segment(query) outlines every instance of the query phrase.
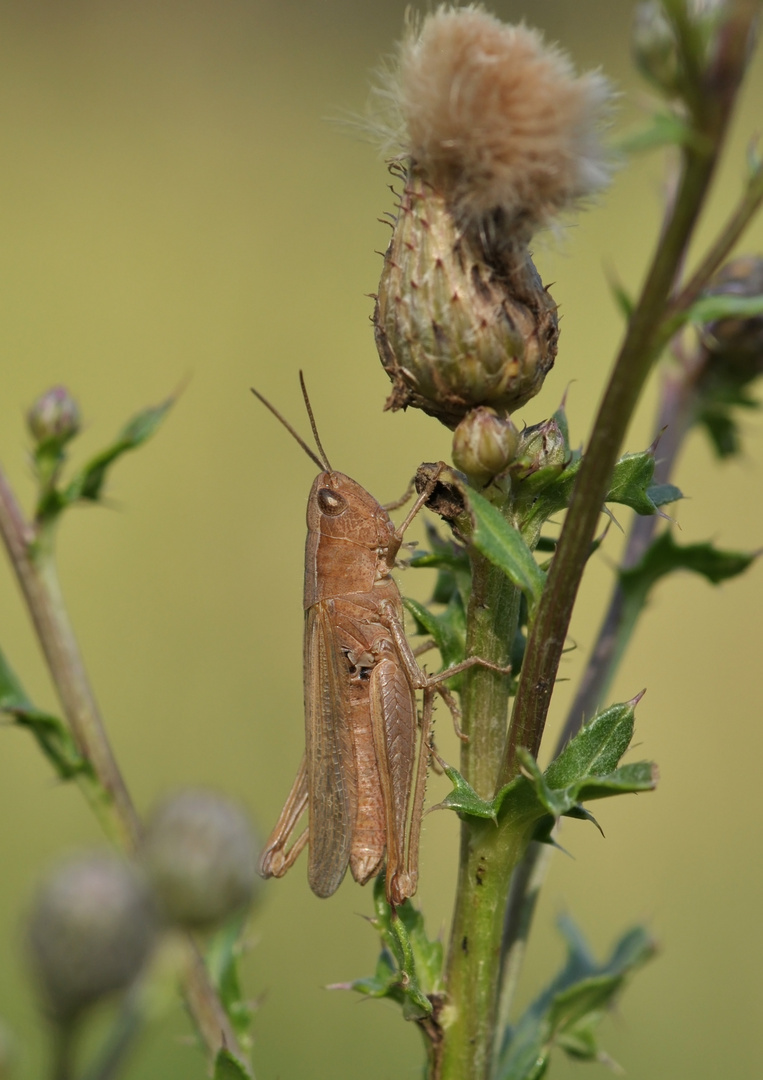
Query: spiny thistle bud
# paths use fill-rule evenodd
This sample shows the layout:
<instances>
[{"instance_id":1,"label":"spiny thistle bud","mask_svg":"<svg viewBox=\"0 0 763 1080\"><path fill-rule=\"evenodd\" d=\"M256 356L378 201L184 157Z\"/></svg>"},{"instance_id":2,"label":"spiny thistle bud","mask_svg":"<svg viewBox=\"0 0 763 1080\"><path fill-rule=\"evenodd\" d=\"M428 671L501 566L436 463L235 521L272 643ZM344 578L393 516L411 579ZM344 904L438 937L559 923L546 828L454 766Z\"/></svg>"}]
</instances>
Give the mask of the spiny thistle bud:
<instances>
[{"instance_id":1,"label":"spiny thistle bud","mask_svg":"<svg viewBox=\"0 0 763 1080\"><path fill-rule=\"evenodd\" d=\"M526 247L534 231L603 186L609 176L597 132L610 90L598 73L575 78L569 60L526 26L507 26L476 7L441 9L412 26L400 47L396 71L388 72L379 94L391 116L376 127L386 134L386 148L402 150L397 164L404 186L393 236L385 258L374 319L379 356L395 387L386 407L418 406L453 429L471 408L484 403L508 414L537 393L556 356L557 312L533 265Z\"/></svg>"},{"instance_id":2,"label":"spiny thistle bud","mask_svg":"<svg viewBox=\"0 0 763 1080\"><path fill-rule=\"evenodd\" d=\"M374 317L377 345L382 362L395 387L386 407L393 408L418 407L453 429L473 407L484 403L507 412L514 411L537 393L556 356L557 328L556 304L543 286L526 251L516 261L508 256L488 262L482 241L460 229L446 202L425 179L413 172L407 178L395 230L387 252Z\"/></svg>"},{"instance_id":3,"label":"spiny thistle bud","mask_svg":"<svg viewBox=\"0 0 763 1080\"><path fill-rule=\"evenodd\" d=\"M519 432L510 418L502 418L491 408L479 407L468 413L458 426L454 434L452 455L454 464L477 486L483 486L506 469L514 457L519 441Z\"/></svg>"},{"instance_id":4,"label":"spiny thistle bud","mask_svg":"<svg viewBox=\"0 0 763 1080\"><path fill-rule=\"evenodd\" d=\"M514 464L511 471L512 476L523 483L525 491L540 491L552 480L561 473L570 460L570 450L566 428L564 413L561 409L554 416L539 424L526 428L521 434Z\"/></svg>"},{"instance_id":5,"label":"spiny thistle bud","mask_svg":"<svg viewBox=\"0 0 763 1080\"><path fill-rule=\"evenodd\" d=\"M41 887L34 901L28 924L28 949L31 964L44 1006L52 1019L64 1023L72 1021L85 1009L109 993L128 987L138 975L154 946L156 926L155 909L147 887L135 869L115 856L99 853L75 858L62 865Z\"/></svg>"},{"instance_id":6,"label":"spiny thistle bud","mask_svg":"<svg viewBox=\"0 0 763 1080\"><path fill-rule=\"evenodd\" d=\"M78 406L65 387L55 386L41 395L30 408L27 415L27 425L37 445L55 444L59 448L76 435L80 428L80 414Z\"/></svg>"},{"instance_id":7,"label":"spiny thistle bud","mask_svg":"<svg viewBox=\"0 0 763 1080\"><path fill-rule=\"evenodd\" d=\"M167 916L175 924L189 928L213 927L250 904L257 880L255 844L249 824L241 810L227 799L214 793L200 790L188 790L175 795L158 807L147 826L142 853L147 872Z\"/></svg>"}]
</instances>

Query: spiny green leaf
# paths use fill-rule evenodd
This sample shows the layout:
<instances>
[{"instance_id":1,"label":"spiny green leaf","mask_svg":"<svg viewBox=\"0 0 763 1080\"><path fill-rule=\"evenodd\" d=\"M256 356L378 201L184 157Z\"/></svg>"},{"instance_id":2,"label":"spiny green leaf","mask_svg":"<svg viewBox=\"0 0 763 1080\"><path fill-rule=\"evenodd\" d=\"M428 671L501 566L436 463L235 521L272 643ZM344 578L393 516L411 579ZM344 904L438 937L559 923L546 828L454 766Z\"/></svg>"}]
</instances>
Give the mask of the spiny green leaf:
<instances>
[{"instance_id":1,"label":"spiny green leaf","mask_svg":"<svg viewBox=\"0 0 763 1080\"><path fill-rule=\"evenodd\" d=\"M462 661L465 653L466 619L460 596L456 591L451 598L444 612L435 615L424 605L410 598L403 598L404 607L413 615L419 628L424 632L432 636L440 653L444 669Z\"/></svg>"},{"instance_id":2,"label":"spiny green leaf","mask_svg":"<svg viewBox=\"0 0 763 1080\"><path fill-rule=\"evenodd\" d=\"M618 767L619 761L630 745L634 724L634 702L613 706L599 714L574 737L543 774L532 755L526 749L520 749L519 756L524 771L548 820L542 816L536 839L549 841L553 821L562 816L591 817L579 806L582 802L614 795L652 790L656 783L656 770L650 762L634 763Z\"/></svg>"},{"instance_id":3,"label":"spiny green leaf","mask_svg":"<svg viewBox=\"0 0 763 1080\"><path fill-rule=\"evenodd\" d=\"M383 947L378 959L374 975L356 980L346 984L335 984L328 989L349 989L354 990L366 996L377 998L389 997L396 1001L402 1006L405 1002L400 987L400 974L393 957L387 948Z\"/></svg>"},{"instance_id":4,"label":"spiny green leaf","mask_svg":"<svg viewBox=\"0 0 763 1080\"><path fill-rule=\"evenodd\" d=\"M567 745L561 753L549 766L545 775L547 783L553 788L563 788L590 775L601 776L611 772L617 765L630 744L633 733L635 716L633 701L614 705L596 715Z\"/></svg>"},{"instance_id":5,"label":"spiny green leaf","mask_svg":"<svg viewBox=\"0 0 763 1080\"><path fill-rule=\"evenodd\" d=\"M439 806L456 811L460 815L470 816L497 821L498 812L494 800L483 800L472 787L455 768L441 762L442 769L453 785L453 789L445 798Z\"/></svg>"},{"instance_id":6,"label":"spiny green leaf","mask_svg":"<svg viewBox=\"0 0 763 1080\"><path fill-rule=\"evenodd\" d=\"M472 489L465 489L474 521L474 531L471 538L472 542L482 555L504 572L509 579L520 588L527 598L531 611L537 603L545 583L545 576L538 566L530 549L519 531L509 524L494 506Z\"/></svg>"},{"instance_id":7,"label":"spiny green leaf","mask_svg":"<svg viewBox=\"0 0 763 1080\"><path fill-rule=\"evenodd\" d=\"M252 1074L248 1067L231 1053L227 1048L223 1048L218 1051L214 1065L213 1080L251 1080Z\"/></svg>"},{"instance_id":8,"label":"spiny green leaf","mask_svg":"<svg viewBox=\"0 0 763 1080\"><path fill-rule=\"evenodd\" d=\"M744 573L757 557L757 553L734 552L717 549L709 542L685 545L679 545L674 541L672 530L666 530L653 541L638 564L631 568L619 571L621 586L629 598L645 599L649 591L660 578L678 570L687 570L701 575L714 585Z\"/></svg>"},{"instance_id":9,"label":"spiny green leaf","mask_svg":"<svg viewBox=\"0 0 763 1080\"><path fill-rule=\"evenodd\" d=\"M586 802L623 793L634 793L651 791L655 788L657 781L657 773L655 765L651 762L641 761L620 766L611 773L582 781L577 787L576 797L579 802Z\"/></svg>"},{"instance_id":10,"label":"spiny green leaf","mask_svg":"<svg viewBox=\"0 0 763 1080\"><path fill-rule=\"evenodd\" d=\"M705 407L698 416L698 422L705 430L714 451L718 458L725 459L739 454L741 450L741 444L739 424L726 406Z\"/></svg>"},{"instance_id":11,"label":"spiny green leaf","mask_svg":"<svg viewBox=\"0 0 763 1080\"><path fill-rule=\"evenodd\" d=\"M667 483L650 485L647 489L647 496L655 507L660 507L677 501L683 498L683 494L679 488L672 484Z\"/></svg>"},{"instance_id":12,"label":"spiny green leaf","mask_svg":"<svg viewBox=\"0 0 763 1080\"><path fill-rule=\"evenodd\" d=\"M598 965L571 920L564 919L560 928L567 941L568 955L564 968L531 1005L516 1025L505 1033L499 1061L498 1080L536 1080L546 1072L552 1050L557 1046L576 1059L596 1060L600 1055L596 1037L596 1028L631 975L655 954L655 946L643 928L637 927L626 933L616 944L608 960Z\"/></svg>"},{"instance_id":13,"label":"spiny green leaf","mask_svg":"<svg viewBox=\"0 0 763 1080\"><path fill-rule=\"evenodd\" d=\"M242 993L239 975L239 963L242 952L241 938L246 918L239 916L229 921L213 936L206 950L206 958L207 966L223 1006L238 1039L244 1045L248 1044L253 1013L251 1006Z\"/></svg>"},{"instance_id":14,"label":"spiny green leaf","mask_svg":"<svg viewBox=\"0 0 763 1080\"><path fill-rule=\"evenodd\" d=\"M657 508L649 493L653 476L655 463L653 451L648 450L623 456L616 464L609 489L605 501L629 506L639 514L647 516L654 514Z\"/></svg>"},{"instance_id":15,"label":"spiny green leaf","mask_svg":"<svg viewBox=\"0 0 763 1080\"><path fill-rule=\"evenodd\" d=\"M382 951L373 976L333 987L353 989L367 996L390 998L402 1006L404 1018L418 1020L432 1013L432 1005L427 994L439 993L442 989L443 947L439 940L432 941L426 936L422 913L407 901L393 913L386 899L384 873L377 877L374 886L374 904L376 915L373 924L380 934L382 941Z\"/></svg>"},{"instance_id":16,"label":"spiny green leaf","mask_svg":"<svg viewBox=\"0 0 763 1080\"><path fill-rule=\"evenodd\" d=\"M417 959L407 926L399 913L391 922L391 930L397 942L397 957L400 970L405 978L402 988L405 998L403 1008L404 1019L416 1020L432 1014L432 1005L420 986Z\"/></svg>"},{"instance_id":17,"label":"spiny green leaf","mask_svg":"<svg viewBox=\"0 0 763 1080\"><path fill-rule=\"evenodd\" d=\"M628 506L641 515L650 516L657 512L660 506L676 501L683 497L679 488L669 484L652 485L655 461L653 450L648 450L624 455L615 465L609 490L604 501ZM532 503L527 518L528 528L533 520L545 521L561 510L568 507L583 458L578 457L572 459L559 476L550 483Z\"/></svg>"}]
</instances>

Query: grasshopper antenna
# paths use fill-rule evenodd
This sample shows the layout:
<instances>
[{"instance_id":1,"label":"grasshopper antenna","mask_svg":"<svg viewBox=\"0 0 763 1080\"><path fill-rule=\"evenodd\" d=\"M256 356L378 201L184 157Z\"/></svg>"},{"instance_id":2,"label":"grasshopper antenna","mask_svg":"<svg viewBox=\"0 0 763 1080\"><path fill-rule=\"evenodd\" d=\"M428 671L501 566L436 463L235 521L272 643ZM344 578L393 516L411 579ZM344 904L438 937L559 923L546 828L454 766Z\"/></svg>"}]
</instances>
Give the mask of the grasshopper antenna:
<instances>
[{"instance_id":1,"label":"grasshopper antenna","mask_svg":"<svg viewBox=\"0 0 763 1080\"><path fill-rule=\"evenodd\" d=\"M278 410L255 388L251 387L251 391L257 399L261 401L265 406L287 430L321 471L332 471L316 433L313 417L308 402L308 411L318 447L325 460L320 459ZM305 393L304 383L300 371L300 379L303 391Z\"/></svg>"},{"instance_id":2,"label":"grasshopper antenna","mask_svg":"<svg viewBox=\"0 0 763 1080\"><path fill-rule=\"evenodd\" d=\"M317 446L323 458L327 471L332 472L328 458L322 445L318 432L313 412L307 391L302 370L299 373L300 384L310 422L313 435Z\"/></svg>"}]
</instances>

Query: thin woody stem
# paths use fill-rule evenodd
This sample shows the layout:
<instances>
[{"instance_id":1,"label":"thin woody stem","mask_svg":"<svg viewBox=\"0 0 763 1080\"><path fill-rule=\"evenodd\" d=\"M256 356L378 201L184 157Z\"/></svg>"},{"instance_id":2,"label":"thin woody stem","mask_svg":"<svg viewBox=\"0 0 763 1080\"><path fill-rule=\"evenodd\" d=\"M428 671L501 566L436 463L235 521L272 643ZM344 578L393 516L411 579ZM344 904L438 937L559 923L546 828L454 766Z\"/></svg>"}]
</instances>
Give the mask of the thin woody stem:
<instances>
[{"instance_id":1,"label":"thin woody stem","mask_svg":"<svg viewBox=\"0 0 763 1080\"><path fill-rule=\"evenodd\" d=\"M501 996L499 1010L499 1032L509 1023L510 1012L539 893L546 876L552 852L550 846L534 843L529 846L513 876L505 917L501 956ZM595 645L555 748L554 757L558 755L586 719L591 717L602 702L626 643L622 639L624 595L620 586L616 583ZM655 427L656 437L663 433L659 445L660 452L655 465L655 482L667 483L691 425L697 366L686 364L679 375L671 373L664 378L660 409ZM630 530L622 562L623 568L637 563L651 542L658 519L654 516L636 517Z\"/></svg>"},{"instance_id":2,"label":"thin woody stem","mask_svg":"<svg viewBox=\"0 0 763 1080\"><path fill-rule=\"evenodd\" d=\"M110 839L131 856L136 852L141 833L140 821L112 751L63 599L53 557L53 535L49 527L39 532L26 521L4 473L0 467L0 531L38 637L65 716L79 750L92 767L100 790L97 794L83 784L91 805ZM189 937L187 970L184 989L190 1012L209 1052L214 1055L223 1045L242 1057L236 1037L207 973L196 946Z\"/></svg>"},{"instance_id":3,"label":"thin woody stem","mask_svg":"<svg viewBox=\"0 0 763 1080\"><path fill-rule=\"evenodd\" d=\"M687 249L716 168L737 90L745 68L750 27L759 4L738 0L731 7L716 65L714 88L703 97L700 137L684 149L683 167L671 217L655 255L607 387L580 470L569 509L528 642L499 783L509 782L519 771L518 749L525 747L537 755L571 615L607 488L622 441L649 372L671 335L670 291Z\"/></svg>"}]
</instances>

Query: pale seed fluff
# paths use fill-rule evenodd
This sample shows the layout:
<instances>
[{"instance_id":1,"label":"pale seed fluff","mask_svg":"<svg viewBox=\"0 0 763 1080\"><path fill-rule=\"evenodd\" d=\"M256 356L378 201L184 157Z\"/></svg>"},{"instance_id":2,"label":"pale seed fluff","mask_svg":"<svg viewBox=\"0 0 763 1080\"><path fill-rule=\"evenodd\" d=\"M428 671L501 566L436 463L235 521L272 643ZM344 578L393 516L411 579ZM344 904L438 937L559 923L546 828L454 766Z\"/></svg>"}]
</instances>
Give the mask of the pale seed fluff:
<instances>
[{"instance_id":1,"label":"pale seed fluff","mask_svg":"<svg viewBox=\"0 0 763 1080\"><path fill-rule=\"evenodd\" d=\"M612 97L609 82L597 71L576 76L569 58L556 47L545 44L539 32L523 25L506 25L477 6L454 8L442 6L417 26L412 22L400 46L395 73L391 71L381 94L398 114L401 129L398 138L414 169L420 170L449 203L463 223L471 226L497 217L500 230L527 234L606 186L611 169L600 137Z\"/></svg>"}]
</instances>

